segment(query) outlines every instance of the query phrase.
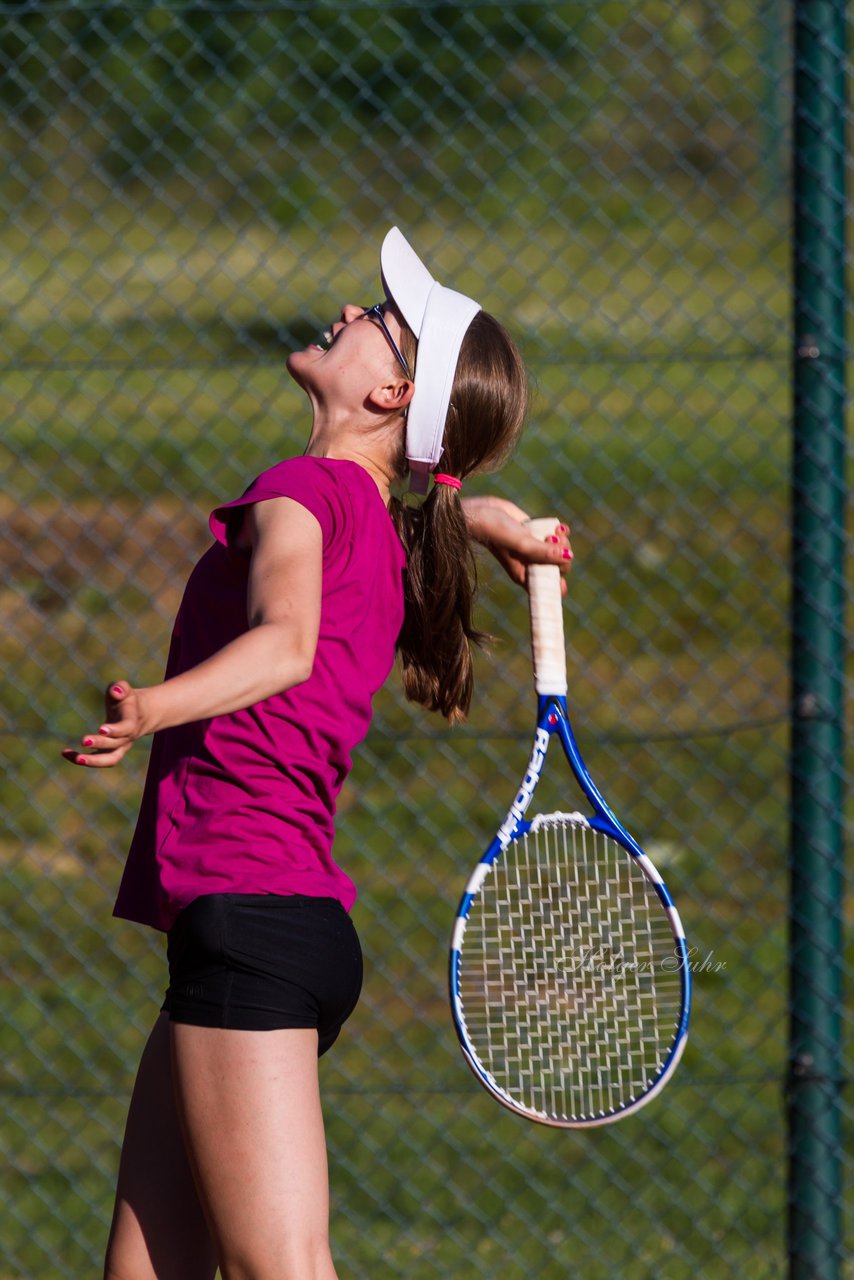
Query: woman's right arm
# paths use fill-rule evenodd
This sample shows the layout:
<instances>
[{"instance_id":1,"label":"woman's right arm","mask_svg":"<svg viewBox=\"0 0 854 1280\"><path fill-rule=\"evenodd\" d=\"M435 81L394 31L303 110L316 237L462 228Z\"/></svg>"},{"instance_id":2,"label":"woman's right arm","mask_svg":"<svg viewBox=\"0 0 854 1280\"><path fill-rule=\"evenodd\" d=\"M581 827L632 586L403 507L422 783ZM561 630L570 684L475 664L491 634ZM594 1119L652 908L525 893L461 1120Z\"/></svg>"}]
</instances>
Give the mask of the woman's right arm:
<instances>
[{"instance_id":1,"label":"woman's right arm","mask_svg":"<svg viewBox=\"0 0 854 1280\"><path fill-rule=\"evenodd\" d=\"M111 682L105 696L107 715L99 729L81 737L82 748L68 748L61 753L70 763L101 768L117 764L138 738L158 730L243 709L304 681L311 675L319 630L322 574L322 536L319 522L299 503L283 496L251 505L247 521L252 541L247 600L248 630L197 666L155 686L135 688L125 680Z\"/></svg>"}]
</instances>

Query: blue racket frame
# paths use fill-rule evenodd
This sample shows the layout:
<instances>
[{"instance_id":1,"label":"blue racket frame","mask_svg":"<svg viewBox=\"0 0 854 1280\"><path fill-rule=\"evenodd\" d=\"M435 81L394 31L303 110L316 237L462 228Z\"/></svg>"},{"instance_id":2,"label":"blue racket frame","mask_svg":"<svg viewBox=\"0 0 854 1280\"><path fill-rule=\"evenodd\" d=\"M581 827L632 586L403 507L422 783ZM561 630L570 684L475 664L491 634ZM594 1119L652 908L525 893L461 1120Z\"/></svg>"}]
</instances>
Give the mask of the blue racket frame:
<instances>
[{"instance_id":1,"label":"blue racket frame","mask_svg":"<svg viewBox=\"0 0 854 1280\"><path fill-rule=\"evenodd\" d=\"M692 987L690 959L680 918L664 880L642 848L615 816L593 781L582 758L570 724L565 697L556 693L538 696L538 720L528 767L507 816L471 876L459 905L452 938L449 963L449 982L452 1012L457 1035L466 1061L483 1086L505 1106L519 1114L561 1127L593 1127L611 1122L637 1110L651 1100L664 1086L676 1068L686 1043L690 1016ZM525 835L533 825L525 816L537 786L550 742L553 736L558 737L574 775L593 812L587 820L590 826L619 843L639 863L655 890L670 919L681 980L681 1014L673 1044L658 1074L644 1093L604 1116L569 1122L532 1114L518 1106L495 1085L484 1070L468 1041L459 985L460 960L463 938L471 907L491 866L513 840Z\"/></svg>"}]
</instances>

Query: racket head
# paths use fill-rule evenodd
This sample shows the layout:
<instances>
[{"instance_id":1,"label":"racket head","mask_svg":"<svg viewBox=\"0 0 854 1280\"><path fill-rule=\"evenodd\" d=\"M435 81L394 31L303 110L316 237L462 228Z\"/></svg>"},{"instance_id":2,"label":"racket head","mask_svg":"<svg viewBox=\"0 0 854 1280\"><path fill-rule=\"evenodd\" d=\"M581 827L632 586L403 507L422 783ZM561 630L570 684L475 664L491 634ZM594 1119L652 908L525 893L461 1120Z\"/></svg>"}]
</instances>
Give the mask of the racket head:
<instances>
[{"instance_id":1,"label":"racket head","mask_svg":"<svg viewBox=\"0 0 854 1280\"><path fill-rule=\"evenodd\" d=\"M663 1088L677 1066L686 1042L690 995L690 967L681 921L657 870L628 836L606 822L577 813L539 815L503 845L497 838L474 872L460 905L451 950L451 994L455 1026L466 1060L482 1085L503 1105L529 1119L557 1127L580 1128L605 1125L639 1110Z\"/></svg>"}]
</instances>

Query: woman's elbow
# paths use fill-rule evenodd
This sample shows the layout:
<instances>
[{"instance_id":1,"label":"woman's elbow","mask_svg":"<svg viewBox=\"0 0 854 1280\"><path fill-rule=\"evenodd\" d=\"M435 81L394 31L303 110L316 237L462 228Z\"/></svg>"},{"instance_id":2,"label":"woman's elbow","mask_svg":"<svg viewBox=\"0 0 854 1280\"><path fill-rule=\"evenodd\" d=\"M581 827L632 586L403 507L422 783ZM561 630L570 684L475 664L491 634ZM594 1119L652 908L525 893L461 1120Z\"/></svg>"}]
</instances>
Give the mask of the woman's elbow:
<instances>
[{"instance_id":1,"label":"woman's elbow","mask_svg":"<svg viewBox=\"0 0 854 1280\"><path fill-rule=\"evenodd\" d=\"M294 635L291 631L279 652L283 660L281 666L284 683L283 687L292 687L306 682L312 674L316 656L317 636L301 634Z\"/></svg>"},{"instance_id":2,"label":"woman's elbow","mask_svg":"<svg viewBox=\"0 0 854 1280\"><path fill-rule=\"evenodd\" d=\"M276 671L276 682L281 691L306 682L313 672L317 646L317 634L314 630L275 623L265 623L270 629L270 639L272 643L274 659L270 666Z\"/></svg>"},{"instance_id":3,"label":"woman's elbow","mask_svg":"<svg viewBox=\"0 0 854 1280\"><path fill-rule=\"evenodd\" d=\"M294 655L290 681L291 686L302 684L308 681L313 671L316 652L316 645L312 647Z\"/></svg>"}]
</instances>

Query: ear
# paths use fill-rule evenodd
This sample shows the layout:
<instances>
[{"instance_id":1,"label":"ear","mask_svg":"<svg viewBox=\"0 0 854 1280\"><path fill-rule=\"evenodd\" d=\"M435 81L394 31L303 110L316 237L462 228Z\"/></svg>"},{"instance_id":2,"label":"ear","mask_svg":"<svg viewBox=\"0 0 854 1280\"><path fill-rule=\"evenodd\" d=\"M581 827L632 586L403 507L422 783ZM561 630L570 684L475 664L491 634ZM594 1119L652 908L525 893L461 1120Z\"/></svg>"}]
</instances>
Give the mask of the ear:
<instances>
[{"instance_id":1,"label":"ear","mask_svg":"<svg viewBox=\"0 0 854 1280\"><path fill-rule=\"evenodd\" d=\"M401 412L408 406L412 399L416 387L412 380L404 378L396 378L392 381L377 385L368 393L367 402L369 406L384 413Z\"/></svg>"}]
</instances>

